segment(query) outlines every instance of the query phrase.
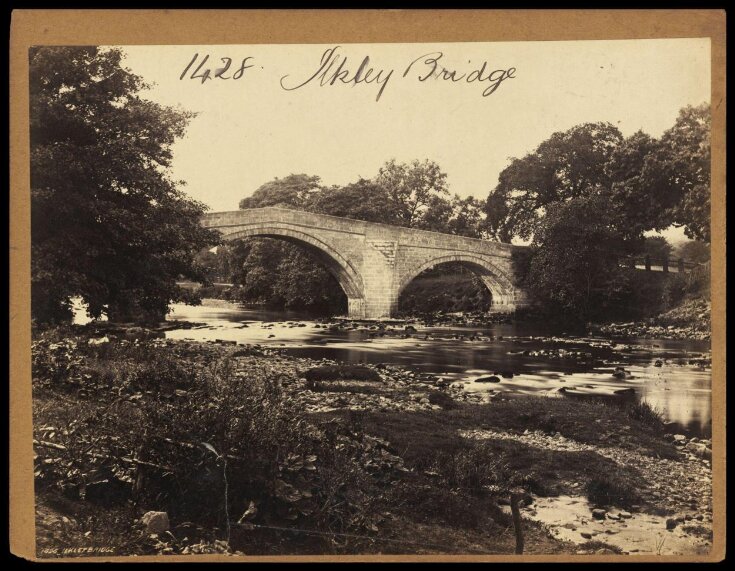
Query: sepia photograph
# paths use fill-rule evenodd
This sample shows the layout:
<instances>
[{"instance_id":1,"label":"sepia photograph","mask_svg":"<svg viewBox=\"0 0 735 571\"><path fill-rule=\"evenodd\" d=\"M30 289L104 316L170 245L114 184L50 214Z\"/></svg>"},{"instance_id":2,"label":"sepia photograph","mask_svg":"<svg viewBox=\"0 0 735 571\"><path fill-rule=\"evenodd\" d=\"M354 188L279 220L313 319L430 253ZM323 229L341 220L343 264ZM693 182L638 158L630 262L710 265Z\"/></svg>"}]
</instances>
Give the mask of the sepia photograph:
<instances>
[{"instance_id":1,"label":"sepia photograph","mask_svg":"<svg viewBox=\"0 0 735 571\"><path fill-rule=\"evenodd\" d=\"M713 445L712 244L725 239L712 228L712 45L709 36L671 38L528 41L79 44L32 45L27 49L30 243L30 364L35 558L46 559L133 556L508 556L607 556L624 561L640 556L708 557L714 548Z\"/></svg>"}]
</instances>

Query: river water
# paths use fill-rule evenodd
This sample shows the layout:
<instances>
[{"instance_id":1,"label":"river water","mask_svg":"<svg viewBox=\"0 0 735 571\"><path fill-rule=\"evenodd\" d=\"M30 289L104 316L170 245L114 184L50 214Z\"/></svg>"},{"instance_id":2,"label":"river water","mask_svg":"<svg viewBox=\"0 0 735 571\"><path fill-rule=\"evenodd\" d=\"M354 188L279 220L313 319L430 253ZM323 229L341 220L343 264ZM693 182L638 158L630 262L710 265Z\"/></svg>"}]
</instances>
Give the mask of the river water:
<instances>
[{"instance_id":1,"label":"river water","mask_svg":"<svg viewBox=\"0 0 735 571\"><path fill-rule=\"evenodd\" d=\"M260 344L282 349L288 354L316 359L326 358L352 363L379 363L401 365L422 372L436 374L461 385L467 391L508 391L527 394L556 394L563 388L573 395L611 395L622 389L632 389L636 396L658 409L676 432L707 437L711 434L711 369L688 363L710 350L709 341L642 339L611 340L600 337L553 336L536 324L497 324L480 327L419 327L409 335L381 335L367 325L330 328L309 316L295 312L263 310L218 300L205 300L201 306L174 305L168 321L190 322L184 327L166 331L166 338L204 341L227 340L245 344ZM504 372L500 383L475 383L476 378ZM613 376L616 366L626 370L625 379Z\"/></svg>"}]
</instances>

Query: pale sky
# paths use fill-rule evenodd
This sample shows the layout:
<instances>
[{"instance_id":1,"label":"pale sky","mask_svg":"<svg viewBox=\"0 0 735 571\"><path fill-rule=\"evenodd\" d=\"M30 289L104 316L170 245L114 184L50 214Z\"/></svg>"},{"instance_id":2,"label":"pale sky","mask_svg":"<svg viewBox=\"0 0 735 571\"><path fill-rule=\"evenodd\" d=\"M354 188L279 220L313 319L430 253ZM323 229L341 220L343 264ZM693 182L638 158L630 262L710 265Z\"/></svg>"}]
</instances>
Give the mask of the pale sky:
<instances>
[{"instance_id":1,"label":"pale sky","mask_svg":"<svg viewBox=\"0 0 735 571\"><path fill-rule=\"evenodd\" d=\"M337 60L329 71L328 80L346 55L347 79L352 78L366 55L371 59L363 71L374 67L370 80L382 69L379 83L319 85L319 76L298 89L285 90L300 84L316 73L325 52L336 45L137 46L123 46L125 65L154 86L143 97L196 112L185 137L174 145L173 177L187 182L186 192L216 210L236 210L239 202L265 182L294 173L319 174L324 184L343 184L374 176L382 164L393 157L401 162L427 158L436 161L447 174L451 193L485 199L512 157L524 156L553 133L586 122L609 121L627 136L640 129L655 137L673 125L680 108L710 101L710 39L420 44L343 44L334 51ZM515 68L493 93L483 97L490 81L454 82L431 78L419 82L432 68L424 55L443 52L436 65L469 75L486 63L482 78L497 70ZM206 54L210 56L203 69L223 67L221 58L232 57L232 65L223 75L230 78L247 56L247 68L240 79L188 79ZM200 55L183 80L179 78L196 53ZM676 229L666 235L675 240L684 235Z\"/></svg>"}]
</instances>

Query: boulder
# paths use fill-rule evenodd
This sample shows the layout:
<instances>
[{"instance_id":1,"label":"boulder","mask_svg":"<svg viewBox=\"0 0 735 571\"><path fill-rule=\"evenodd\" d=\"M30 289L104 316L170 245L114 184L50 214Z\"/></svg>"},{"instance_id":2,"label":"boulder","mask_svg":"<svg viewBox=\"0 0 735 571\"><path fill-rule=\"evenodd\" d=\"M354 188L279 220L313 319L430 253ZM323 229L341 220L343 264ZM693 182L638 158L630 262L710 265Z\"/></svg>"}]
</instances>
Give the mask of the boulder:
<instances>
[{"instance_id":1,"label":"boulder","mask_svg":"<svg viewBox=\"0 0 735 571\"><path fill-rule=\"evenodd\" d=\"M701 443L691 442L686 444L684 448L699 457L709 460L711 460L712 455L711 450L705 445Z\"/></svg>"},{"instance_id":2,"label":"boulder","mask_svg":"<svg viewBox=\"0 0 735 571\"><path fill-rule=\"evenodd\" d=\"M679 522L674 518L668 518L666 521L666 529L670 531L676 528Z\"/></svg>"},{"instance_id":3,"label":"boulder","mask_svg":"<svg viewBox=\"0 0 735 571\"><path fill-rule=\"evenodd\" d=\"M601 520L605 519L606 511L606 510L599 508L597 508L592 510L592 514L593 518L600 520Z\"/></svg>"},{"instance_id":4,"label":"boulder","mask_svg":"<svg viewBox=\"0 0 735 571\"><path fill-rule=\"evenodd\" d=\"M497 376L494 375L490 376L484 376L474 380L476 381L474 382L481 383L496 383L501 382L501 379Z\"/></svg>"},{"instance_id":5,"label":"boulder","mask_svg":"<svg viewBox=\"0 0 735 571\"><path fill-rule=\"evenodd\" d=\"M148 533L153 534L159 534L168 531L170 528L169 518L167 512L149 511L142 516L141 521L145 526Z\"/></svg>"}]
</instances>

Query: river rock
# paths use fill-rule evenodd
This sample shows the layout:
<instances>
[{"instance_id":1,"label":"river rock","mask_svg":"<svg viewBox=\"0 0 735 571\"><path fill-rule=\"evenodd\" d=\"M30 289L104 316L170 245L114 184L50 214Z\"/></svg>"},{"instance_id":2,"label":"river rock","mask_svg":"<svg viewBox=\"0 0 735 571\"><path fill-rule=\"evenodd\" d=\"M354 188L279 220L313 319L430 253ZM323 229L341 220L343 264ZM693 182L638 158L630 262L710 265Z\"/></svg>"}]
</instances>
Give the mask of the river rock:
<instances>
[{"instance_id":1,"label":"river rock","mask_svg":"<svg viewBox=\"0 0 735 571\"><path fill-rule=\"evenodd\" d=\"M666 519L666 529L668 530L672 530L676 528L679 522L674 518L670 518Z\"/></svg>"},{"instance_id":2,"label":"river rock","mask_svg":"<svg viewBox=\"0 0 735 571\"><path fill-rule=\"evenodd\" d=\"M711 450L705 445L700 443L690 442L685 445L685 449L700 457L705 459L710 460L712 455Z\"/></svg>"},{"instance_id":3,"label":"river rock","mask_svg":"<svg viewBox=\"0 0 735 571\"><path fill-rule=\"evenodd\" d=\"M170 526L169 518L167 512L149 511L142 516L141 521L145 526L148 533L153 534L159 534L169 530Z\"/></svg>"},{"instance_id":4,"label":"river rock","mask_svg":"<svg viewBox=\"0 0 735 571\"><path fill-rule=\"evenodd\" d=\"M623 389L619 389L614 391L614 394L619 395L630 395L635 394L635 389L631 388L625 388Z\"/></svg>"},{"instance_id":5,"label":"river rock","mask_svg":"<svg viewBox=\"0 0 735 571\"><path fill-rule=\"evenodd\" d=\"M487 376L481 377L475 380L475 382L480 383L497 383L501 382L501 380L498 376L494 375L490 376Z\"/></svg>"},{"instance_id":6,"label":"river rock","mask_svg":"<svg viewBox=\"0 0 735 571\"><path fill-rule=\"evenodd\" d=\"M616 367L616 368L613 373L613 377L620 379L625 379L627 375L626 371L621 367Z\"/></svg>"},{"instance_id":7,"label":"river rock","mask_svg":"<svg viewBox=\"0 0 735 571\"><path fill-rule=\"evenodd\" d=\"M618 514L621 519L628 519L632 518L632 514L626 511L622 511Z\"/></svg>"},{"instance_id":8,"label":"river rock","mask_svg":"<svg viewBox=\"0 0 735 571\"><path fill-rule=\"evenodd\" d=\"M673 436L673 441L676 442L680 442L682 443L686 441L686 436L681 434L677 434Z\"/></svg>"},{"instance_id":9,"label":"river rock","mask_svg":"<svg viewBox=\"0 0 735 571\"><path fill-rule=\"evenodd\" d=\"M605 519L606 511L606 510L599 508L597 508L592 510L592 514L593 518L600 520L601 520Z\"/></svg>"}]
</instances>

